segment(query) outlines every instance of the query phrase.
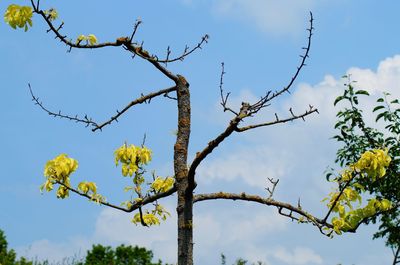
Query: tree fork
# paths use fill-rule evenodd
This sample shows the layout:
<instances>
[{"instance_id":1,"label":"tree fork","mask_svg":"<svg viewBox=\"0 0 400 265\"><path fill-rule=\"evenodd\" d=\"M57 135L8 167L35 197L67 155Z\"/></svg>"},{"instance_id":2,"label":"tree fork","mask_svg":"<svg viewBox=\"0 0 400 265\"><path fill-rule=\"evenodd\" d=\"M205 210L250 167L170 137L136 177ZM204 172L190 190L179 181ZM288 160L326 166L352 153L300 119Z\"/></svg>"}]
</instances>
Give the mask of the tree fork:
<instances>
[{"instance_id":1,"label":"tree fork","mask_svg":"<svg viewBox=\"0 0 400 265\"><path fill-rule=\"evenodd\" d=\"M177 75L178 78L175 80L177 89L178 119L178 130L176 142L174 148L174 168L176 180L176 185L178 197L177 213L178 217L178 265L193 265L193 193L192 189L189 186L187 158L189 138L190 136L191 116L190 99L189 84L183 76Z\"/></svg>"}]
</instances>

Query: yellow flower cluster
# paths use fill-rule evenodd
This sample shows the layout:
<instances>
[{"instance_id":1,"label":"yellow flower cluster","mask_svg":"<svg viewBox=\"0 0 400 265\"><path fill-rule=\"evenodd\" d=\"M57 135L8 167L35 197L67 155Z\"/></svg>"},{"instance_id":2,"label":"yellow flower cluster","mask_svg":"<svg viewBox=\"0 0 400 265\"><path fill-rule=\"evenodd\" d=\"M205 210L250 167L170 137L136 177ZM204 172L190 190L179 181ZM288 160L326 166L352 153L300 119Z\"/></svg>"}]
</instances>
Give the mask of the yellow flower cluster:
<instances>
[{"instance_id":1,"label":"yellow flower cluster","mask_svg":"<svg viewBox=\"0 0 400 265\"><path fill-rule=\"evenodd\" d=\"M387 150L374 149L363 153L358 161L344 170L341 176L337 181L341 183L345 183L346 188L340 192L334 192L330 193L328 198L323 200L329 200L327 205L330 210L340 215L332 218L333 231L334 231L338 234L355 228L365 219L371 217L377 213L380 212L386 211L392 208L392 203L386 199L370 199L365 207L360 207L362 201L361 196L357 190L363 191L364 188L358 183L354 181L358 176L365 178L369 178L373 182L385 176L387 167L388 167L391 160ZM358 202L358 206L355 210L353 203Z\"/></svg>"},{"instance_id":2,"label":"yellow flower cluster","mask_svg":"<svg viewBox=\"0 0 400 265\"><path fill-rule=\"evenodd\" d=\"M69 158L66 154L62 154L51 160L46 163L44 171L44 175L46 178L45 184L41 185L40 190L52 191L54 183L60 185L57 191L57 197L63 199L69 197L69 191L71 188L70 179L70 175L78 168L78 163L75 159ZM84 194L90 195L90 199L95 202L100 203L106 201L105 197L97 193L97 185L93 182L89 182L85 181L78 184L77 190L82 192Z\"/></svg>"},{"instance_id":3,"label":"yellow flower cluster","mask_svg":"<svg viewBox=\"0 0 400 265\"><path fill-rule=\"evenodd\" d=\"M328 208L329 208L333 207L332 211L334 212L338 212L340 216L344 215L346 210L346 206L351 209L353 209L352 203L358 201L360 205L361 203L361 197L359 193L355 190L349 187L346 187L341 194L338 192L330 193L328 198L324 199L325 200L329 199L329 203L327 204Z\"/></svg>"},{"instance_id":4,"label":"yellow flower cluster","mask_svg":"<svg viewBox=\"0 0 400 265\"><path fill-rule=\"evenodd\" d=\"M85 181L78 184L78 190L82 191L85 194L89 194L87 193L92 192L94 194L96 193L97 189L97 187L95 183L93 182L89 182Z\"/></svg>"},{"instance_id":5,"label":"yellow flower cluster","mask_svg":"<svg viewBox=\"0 0 400 265\"><path fill-rule=\"evenodd\" d=\"M157 193L160 192L165 192L169 190L173 187L175 181L174 178L170 177L163 178L161 177L157 177L151 185L151 189L152 187Z\"/></svg>"},{"instance_id":6,"label":"yellow flower cluster","mask_svg":"<svg viewBox=\"0 0 400 265\"><path fill-rule=\"evenodd\" d=\"M165 221L168 215L169 216L170 216L170 212L166 211L164 207L159 204L155 204L155 209L151 212L145 212L147 213L142 215L143 221L145 224L149 226L154 225L159 225L160 223L159 217L161 217L161 219ZM140 214L141 213L136 213L131 221L133 222L131 223L137 224L141 223Z\"/></svg>"},{"instance_id":7,"label":"yellow flower cluster","mask_svg":"<svg viewBox=\"0 0 400 265\"><path fill-rule=\"evenodd\" d=\"M77 37L76 44L80 44L82 41L86 41L87 44L94 45L97 43L97 37L95 35L91 34L90 34L86 36L81 34Z\"/></svg>"},{"instance_id":8,"label":"yellow flower cluster","mask_svg":"<svg viewBox=\"0 0 400 265\"><path fill-rule=\"evenodd\" d=\"M50 10L45 10L44 12L47 17L50 21L53 21L57 19L58 17L58 12L53 8L48 9Z\"/></svg>"},{"instance_id":9,"label":"yellow flower cluster","mask_svg":"<svg viewBox=\"0 0 400 265\"><path fill-rule=\"evenodd\" d=\"M129 192L136 193L137 198L132 199L124 202L121 205L129 209L134 205L140 205L144 198L149 195L169 191L173 186L175 181L173 177L156 177L155 172L152 173L154 181L150 183L146 182L144 175L146 171L144 165L146 165L152 160L152 151L143 145L142 147L124 144L115 151L115 164L118 166L120 162L122 165L122 176L133 176L132 181L135 185L125 187L124 191ZM142 221L140 213L135 214L132 220L133 223L138 224L143 222L148 226L160 224L160 220L165 220L170 214L160 204L156 203L152 211L147 210L142 213ZM142 184L149 185L147 191L142 191Z\"/></svg>"},{"instance_id":10,"label":"yellow flower cluster","mask_svg":"<svg viewBox=\"0 0 400 265\"><path fill-rule=\"evenodd\" d=\"M32 27L32 21L33 11L31 7L27 6L21 6L14 4L10 4L12 5L9 5L4 15L4 19L6 23L10 25L13 29L16 29L17 27L22 28L26 31L28 30L28 25Z\"/></svg>"},{"instance_id":11,"label":"yellow flower cluster","mask_svg":"<svg viewBox=\"0 0 400 265\"><path fill-rule=\"evenodd\" d=\"M154 225L159 225L160 223L159 219L152 213L145 213L147 214L143 214L142 218L144 223L149 226ZM135 224L141 223L140 214L141 213L137 213L131 221Z\"/></svg>"},{"instance_id":12,"label":"yellow flower cluster","mask_svg":"<svg viewBox=\"0 0 400 265\"><path fill-rule=\"evenodd\" d=\"M46 179L45 183L40 187L41 191L46 188L46 191L51 191L53 188L53 184L60 184L57 193L57 197L63 199L69 196L69 192L68 187L70 187L70 174L76 170L78 166L78 162L74 159L69 157L65 154L61 154L52 160L48 161L45 166L44 175Z\"/></svg>"},{"instance_id":13,"label":"yellow flower cluster","mask_svg":"<svg viewBox=\"0 0 400 265\"><path fill-rule=\"evenodd\" d=\"M376 150L367 151L363 153L360 159L354 164L352 166L356 171L361 172L363 176L367 175L369 177L374 181L378 178L382 178L386 173L386 169L389 165L391 160L390 156L388 155L388 151L386 148L385 150L375 149Z\"/></svg>"},{"instance_id":14,"label":"yellow flower cluster","mask_svg":"<svg viewBox=\"0 0 400 265\"><path fill-rule=\"evenodd\" d=\"M122 165L122 175L127 177L127 175L131 176L139 170L140 165L148 164L151 160L151 150L145 147L139 147L132 145L128 146L125 144L119 148L115 152L115 162L117 166L120 162Z\"/></svg>"},{"instance_id":15,"label":"yellow flower cluster","mask_svg":"<svg viewBox=\"0 0 400 265\"><path fill-rule=\"evenodd\" d=\"M359 224L362 221L366 218L371 217L377 213L387 211L392 208L392 204L389 200L385 199L380 200L375 198L369 200L367 205L365 207L353 210L346 212L339 213L339 217L333 217L332 220L333 229L337 234L341 234L342 231L345 232L352 229L355 229Z\"/></svg>"}]
</instances>

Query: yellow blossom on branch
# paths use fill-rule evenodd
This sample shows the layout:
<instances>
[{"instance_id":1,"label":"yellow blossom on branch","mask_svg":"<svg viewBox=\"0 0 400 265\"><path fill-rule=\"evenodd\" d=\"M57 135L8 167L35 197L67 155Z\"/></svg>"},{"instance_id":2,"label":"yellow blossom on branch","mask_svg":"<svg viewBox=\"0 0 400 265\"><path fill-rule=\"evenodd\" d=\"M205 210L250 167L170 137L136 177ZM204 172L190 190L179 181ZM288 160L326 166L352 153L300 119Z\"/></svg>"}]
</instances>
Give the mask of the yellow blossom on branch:
<instances>
[{"instance_id":1,"label":"yellow blossom on branch","mask_svg":"<svg viewBox=\"0 0 400 265\"><path fill-rule=\"evenodd\" d=\"M90 182L84 181L86 182L82 182L78 184L78 190L79 190L86 194L91 191L92 193L96 193L97 189L97 187L95 183L94 182Z\"/></svg>"},{"instance_id":2,"label":"yellow blossom on branch","mask_svg":"<svg viewBox=\"0 0 400 265\"><path fill-rule=\"evenodd\" d=\"M12 5L9 5L4 15L4 19L6 23L10 25L13 29L20 28L24 28L25 31L29 30L28 29L28 25L32 27L32 21L33 11L31 7L27 6L21 6L14 4L10 4Z\"/></svg>"},{"instance_id":3,"label":"yellow blossom on branch","mask_svg":"<svg viewBox=\"0 0 400 265\"><path fill-rule=\"evenodd\" d=\"M152 188L157 192L165 192L169 190L173 187L175 181L173 177L168 177L164 178L160 177L157 177L151 185L151 189Z\"/></svg>"},{"instance_id":4,"label":"yellow blossom on branch","mask_svg":"<svg viewBox=\"0 0 400 265\"><path fill-rule=\"evenodd\" d=\"M53 21L57 19L58 17L58 12L53 8L48 9L50 10L45 10L44 12L47 17L50 21Z\"/></svg>"},{"instance_id":5,"label":"yellow blossom on branch","mask_svg":"<svg viewBox=\"0 0 400 265\"><path fill-rule=\"evenodd\" d=\"M357 182L357 178L369 178L372 183L385 176L387 167L389 166L391 159L387 150L374 149L363 153L360 158L356 163L352 164L341 174L341 178L337 179L338 182L345 185L342 190L330 193L328 197L323 200L329 200L327 206L334 212L338 213L339 217L333 217L331 221L333 226L333 231L340 234L349 230L357 228L362 221L373 216L378 213L390 210L392 207L392 203L386 199L379 199L375 198L369 199L367 205L363 207L361 207L362 198L359 192L364 192L364 187ZM352 204L357 201L359 205L356 207Z\"/></svg>"},{"instance_id":6,"label":"yellow blossom on branch","mask_svg":"<svg viewBox=\"0 0 400 265\"><path fill-rule=\"evenodd\" d=\"M86 44L89 45L93 45L97 44L97 38L94 34L90 34L87 36L81 34L81 35L78 36L76 40L76 44L80 44L82 41L86 41Z\"/></svg>"},{"instance_id":7,"label":"yellow blossom on branch","mask_svg":"<svg viewBox=\"0 0 400 265\"><path fill-rule=\"evenodd\" d=\"M159 219L153 214L151 213L147 213L142 215L143 221L145 224L150 226L153 225L159 225L160 223ZM141 220L140 213L136 213L131 221L135 224L141 223Z\"/></svg>"},{"instance_id":8,"label":"yellow blossom on branch","mask_svg":"<svg viewBox=\"0 0 400 265\"><path fill-rule=\"evenodd\" d=\"M76 170L78 166L78 162L74 159L73 158L69 158L66 154L61 154L52 160L48 161L45 166L44 174L46 177L55 178L56 180L63 181L72 173Z\"/></svg>"}]
</instances>

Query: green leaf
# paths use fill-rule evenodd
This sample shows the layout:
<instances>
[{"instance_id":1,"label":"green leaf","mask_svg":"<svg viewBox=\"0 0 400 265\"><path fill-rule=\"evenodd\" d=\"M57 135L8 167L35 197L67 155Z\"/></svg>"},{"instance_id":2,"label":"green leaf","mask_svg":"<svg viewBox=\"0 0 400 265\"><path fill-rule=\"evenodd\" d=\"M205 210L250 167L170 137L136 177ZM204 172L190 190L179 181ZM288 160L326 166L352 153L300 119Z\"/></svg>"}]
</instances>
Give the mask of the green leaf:
<instances>
[{"instance_id":1,"label":"green leaf","mask_svg":"<svg viewBox=\"0 0 400 265\"><path fill-rule=\"evenodd\" d=\"M382 113L378 114L376 118L376 122L380 119L386 115L385 111L384 113Z\"/></svg>"},{"instance_id":2,"label":"green leaf","mask_svg":"<svg viewBox=\"0 0 400 265\"><path fill-rule=\"evenodd\" d=\"M399 104L399 100L397 99L394 100L389 103L394 104L396 104L394 103Z\"/></svg>"},{"instance_id":3,"label":"green leaf","mask_svg":"<svg viewBox=\"0 0 400 265\"><path fill-rule=\"evenodd\" d=\"M384 99L382 98L380 98L376 101L379 102L384 102Z\"/></svg>"},{"instance_id":4,"label":"green leaf","mask_svg":"<svg viewBox=\"0 0 400 265\"><path fill-rule=\"evenodd\" d=\"M370 95L367 91L363 90L359 90L355 92L355 94L359 94L368 95L369 96Z\"/></svg>"},{"instance_id":5,"label":"green leaf","mask_svg":"<svg viewBox=\"0 0 400 265\"><path fill-rule=\"evenodd\" d=\"M373 112L377 111L377 110L385 108L384 106L380 105L381 106L376 106L373 110Z\"/></svg>"},{"instance_id":6,"label":"green leaf","mask_svg":"<svg viewBox=\"0 0 400 265\"><path fill-rule=\"evenodd\" d=\"M345 124L346 123L342 121L338 121L335 125L334 128L336 129L341 126Z\"/></svg>"},{"instance_id":7,"label":"green leaf","mask_svg":"<svg viewBox=\"0 0 400 265\"><path fill-rule=\"evenodd\" d=\"M337 103L346 98L344 97L346 96L340 96L336 98L334 102L334 106L336 106Z\"/></svg>"},{"instance_id":8,"label":"green leaf","mask_svg":"<svg viewBox=\"0 0 400 265\"><path fill-rule=\"evenodd\" d=\"M344 141L344 138L338 135L337 135L331 138L338 140L336 141Z\"/></svg>"}]
</instances>

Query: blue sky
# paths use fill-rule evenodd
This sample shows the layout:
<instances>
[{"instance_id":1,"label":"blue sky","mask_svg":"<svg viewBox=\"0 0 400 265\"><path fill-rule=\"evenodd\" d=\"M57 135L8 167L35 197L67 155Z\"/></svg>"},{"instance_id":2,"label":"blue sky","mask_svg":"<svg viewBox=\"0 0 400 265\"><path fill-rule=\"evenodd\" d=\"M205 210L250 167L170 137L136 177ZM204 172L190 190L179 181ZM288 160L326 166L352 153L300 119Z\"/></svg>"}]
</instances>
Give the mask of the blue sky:
<instances>
[{"instance_id":1,"label":"blue sky","mask_svg":"<svg viewBox=\"0 0 400 265\"><path fill-rule=\"evenodd\" d=\"M336 109L332 105L334 98L343 91L342 74L351 73L359 86L371 92L372 98L365 101L364 107L368 111L382 91L388 91L400 98L400 37L398 33L400 1L305 0L301 1L239 0L211 0L119 1L42 1L43 6L56 7L65 23L64 33L74 39L80 34L94 33L100 41L109 41L130 34L134 22L139 16L144 23L136 36L151 53L164 54L168 45L177 55L186 45L195 45L205 33L210 35L209 44L186 60L169 66L172 71L184 75L191 84L193 121L190 150L190 157L226 127L230 117L219 107L219 91L220 63L225 61L225 89L231 91L231 106L239 106L241 101L255 99L270 89L279 89L288 82L298 63L301 49L305 44L310 9L315 17L315 31L309 60L292 90L292 94L281 98L254 119L260 121L269 120L276 112L285 117L290 107L299 113L311 104L317 107L320 113L301 121L232 136L204 162L197 174L198 192L237 191L264 195L267 176L281 179L274 198L295 204L300 196L304 208L320 217L327 210L321 201L333 186L325 181L323 172L328 165L332 166L338 145L332 140ZM50 108L72 114L87 115L100 122L106 119L141 94L170 86L169 81L147 63L132 58L121 48L109 48L98 50L74 50L67 54L67 48L54 39L40 19L34 18L34 27L27 32L12 29L4 23L0 23L0 75L2 86L1 121L0 228L5 230L9 243L21 255L58 260L62 257L84 252L94 243L113 245L124 243L143 245L154 250L156 256L171 263L176 259L175 197L161 201L172 213L171 218L159 227L147 229L130 224L131 215L104 208L72 195L68 200L57 200L54 193L40 195L39 186L44 180L42 173L46 161L64 152L77 159L80 164L71 181L93 180L98 184L99 192L117 204L129 198L122 190L127 183L113 163L113 151L125 142L140 144L145 133L147 146L153 150L154 158L149 167L164 176L172 174L172 154L176 116L175 102L164 98L154 99L151 104L132 109L116 123L95 134L81 125L49 117L31 102L27 84L31 84L35 94ZM278 215L275 209L248 203L226 202L205 202L195 206L195 261L199 264L219 264L219 256L222 251L230 262L240 256L252 261L263 260L272 265L333 264L365 265L388 264L391 260L391 253L382 240L371 240L376 227L361 227L358 232L329 239L323 236L313 227L293 223ZM25 3L29 1L0 1L2 13L10 3ZM366 117L371 123L373 115L366 110Z\"/></svg>"}]
</instances>

